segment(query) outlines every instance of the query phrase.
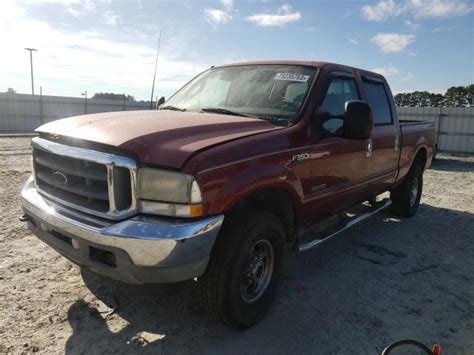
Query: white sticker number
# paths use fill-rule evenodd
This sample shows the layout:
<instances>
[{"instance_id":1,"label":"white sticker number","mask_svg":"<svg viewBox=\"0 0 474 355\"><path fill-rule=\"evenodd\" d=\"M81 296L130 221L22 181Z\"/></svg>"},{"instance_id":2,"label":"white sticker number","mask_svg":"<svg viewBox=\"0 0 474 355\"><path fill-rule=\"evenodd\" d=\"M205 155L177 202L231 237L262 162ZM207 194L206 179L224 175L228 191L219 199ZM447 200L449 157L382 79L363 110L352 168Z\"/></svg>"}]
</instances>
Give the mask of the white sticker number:
<instances>
[{"instance_id":1,"label":"white sticker number","mask_svg":"<svg viewBox=\"0 0 474 355\"><path fill-rule=\"evenodd\" d=\"M292 81L299 82L307 82L310 76L308 75L303 74L287 73L276 73L274 80Z\"/></svg>"}]
</instances>

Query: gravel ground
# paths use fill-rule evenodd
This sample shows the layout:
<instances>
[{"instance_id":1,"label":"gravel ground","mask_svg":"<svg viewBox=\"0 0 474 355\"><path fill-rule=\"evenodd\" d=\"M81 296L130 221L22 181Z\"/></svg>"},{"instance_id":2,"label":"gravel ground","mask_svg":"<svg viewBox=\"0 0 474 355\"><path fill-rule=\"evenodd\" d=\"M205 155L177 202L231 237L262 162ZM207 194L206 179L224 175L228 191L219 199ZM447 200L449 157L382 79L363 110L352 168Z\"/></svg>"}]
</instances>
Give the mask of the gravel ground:
<instances>
[{"instance_id":1,"label":"gravel ground","mask_svg":"<svg viewBox=\"0 0 474 355\"><path fill-rule=\"evenodd\" d=\"M424 196L417 216L412 219L397 219L387 214L382 214L330 241L318 249L290 258L277 301L267 317L252 329L242 332L229 329L213 322L201 309L193 296L191 283L138 287L121 284L84 272L31 235L18 219L20 212L19 191L29 172L29 138L0 138L0 223L0 353L142 353L263 353L378 354L388 343L401 338L415 338L427 344L438 342L443 345L443 354L474 354L474 157L464 158L441 156L425 174Z\"/></svg>"}]
</instances>

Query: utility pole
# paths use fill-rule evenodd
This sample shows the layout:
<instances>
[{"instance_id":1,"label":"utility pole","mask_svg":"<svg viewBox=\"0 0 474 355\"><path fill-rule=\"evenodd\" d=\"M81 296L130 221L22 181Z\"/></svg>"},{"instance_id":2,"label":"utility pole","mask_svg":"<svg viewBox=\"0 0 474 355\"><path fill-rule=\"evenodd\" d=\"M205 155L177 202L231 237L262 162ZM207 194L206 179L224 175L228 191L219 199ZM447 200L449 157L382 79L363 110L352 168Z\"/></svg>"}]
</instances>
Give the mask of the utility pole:
<instances>
[{"instance_id":1,"label":"utility pole","mask_svg":"<svg viewBox=\"0 0 474 355\"><path fill-rule=\"evenodd\" d=\"M33 61L32 52L37 50L33 48L26 48L24 49L30 52L30 60L31 76L31 80L32 94L34 97L34 85L33 68Z\"/></svg>"},{"instance_id":2,"label":"utility pole","mask_svg":"<svg viewBox=\"0 0 474 355\"><path fill-rule=\"evenodd\" d=\"M154 74L153 79L151 94L150 105L150 110L152 109L153 105L154 88L155 84L156 75L157 71L157 67L159 55L161 38L162 31L160 29L159 34L159 36L157 49L157 53L156 57Z\"/></svg>"},{"instance_id":3,"label":"utility pole","mask_svg":"<svg viewBox=\"0 0 474 355\"><path fill-rule=\"evenodd\" d=\"M89 113L88 112L87 105L87 91L86 89L84 93L81 93L81 96L85 96L85 114Z\"/></svg>"}]
</instances>

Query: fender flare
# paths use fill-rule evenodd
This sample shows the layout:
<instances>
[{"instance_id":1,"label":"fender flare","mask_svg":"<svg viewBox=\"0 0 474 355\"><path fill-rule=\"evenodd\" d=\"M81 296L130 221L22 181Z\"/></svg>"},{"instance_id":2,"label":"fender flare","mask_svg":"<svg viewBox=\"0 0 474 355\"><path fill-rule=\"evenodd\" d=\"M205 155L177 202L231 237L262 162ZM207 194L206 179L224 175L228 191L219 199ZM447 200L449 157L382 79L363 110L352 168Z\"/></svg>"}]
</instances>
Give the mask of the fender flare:
<instances>
[{"instance_id":1,"label":"fender flare","mask_svg":"<svg viewBox=\"0 0 474 355\"><path fill-rule=\"evenodd\" d=\"M259 190L270 188L279 188L287 191L293 201L296 213L302 200L302 187L300 182L292 171L286 167L276 164L262 164L257 166L249 166L235 175L224 184L219 193L216 199L217 203L212 209L218 213L224 213L230 210L240 201L246 197Z\"/></svg>"}]
</instances>

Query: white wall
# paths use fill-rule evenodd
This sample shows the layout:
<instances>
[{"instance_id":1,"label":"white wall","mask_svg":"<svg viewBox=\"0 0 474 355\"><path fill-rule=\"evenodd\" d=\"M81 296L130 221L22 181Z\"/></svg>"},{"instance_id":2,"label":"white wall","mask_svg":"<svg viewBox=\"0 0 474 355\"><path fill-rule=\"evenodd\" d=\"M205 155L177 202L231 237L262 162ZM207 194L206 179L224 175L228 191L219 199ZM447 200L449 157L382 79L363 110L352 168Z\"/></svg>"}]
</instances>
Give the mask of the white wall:
<instances>
[{"instance_id":1,"label":"white wall","mask_svg":"<svg viewBox=\"0 0 474 355\"><path fill-rule=\"evenodd\" d=\"M144 110L149 109L149 103L130 102L118 100L88 99L82 98L51 96L42 96L34 95L0 93L0 133L20 133L31 132L36 128L42 124L62 118L80 115L87 113L132 110Z\"/></svg>"},{"instance_id":2,"label":"white wall","mask_svg":"<svg viewBox=\"0 0 474 355\"><path fill-rule=\"evenodd\" d=\"M430 121L435 123L437 147L438 151L454 153L474 153L474 107L447 107L441 108L419 107L403 107L398 109L399 119L412 120L423 120Z\"/></svg>"}]
</instances>

